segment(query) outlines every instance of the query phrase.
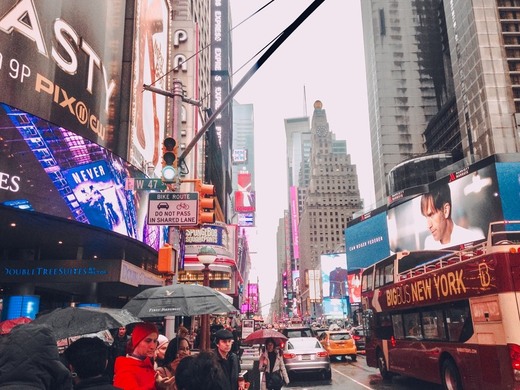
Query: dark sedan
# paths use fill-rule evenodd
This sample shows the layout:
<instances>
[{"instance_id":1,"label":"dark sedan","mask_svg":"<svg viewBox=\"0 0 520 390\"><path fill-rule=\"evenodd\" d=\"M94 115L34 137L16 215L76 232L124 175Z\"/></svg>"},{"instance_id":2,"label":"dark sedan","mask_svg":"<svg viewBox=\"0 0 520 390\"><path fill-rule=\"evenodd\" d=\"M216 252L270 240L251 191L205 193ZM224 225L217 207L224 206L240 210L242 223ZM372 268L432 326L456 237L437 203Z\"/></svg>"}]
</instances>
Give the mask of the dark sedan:
<instances>
[{"instance_id":1,"label":"dark sedan","mask_svg":"<svg viewBox=\"0 0 520 390\"><path fill-rule=\"evenodd\" d=\"M363 327L359 326L361 327L356 327L351 329L352 338L354 339L357 349L357 353L365 354L365 333Z\"/></svg>"}]
</instances>

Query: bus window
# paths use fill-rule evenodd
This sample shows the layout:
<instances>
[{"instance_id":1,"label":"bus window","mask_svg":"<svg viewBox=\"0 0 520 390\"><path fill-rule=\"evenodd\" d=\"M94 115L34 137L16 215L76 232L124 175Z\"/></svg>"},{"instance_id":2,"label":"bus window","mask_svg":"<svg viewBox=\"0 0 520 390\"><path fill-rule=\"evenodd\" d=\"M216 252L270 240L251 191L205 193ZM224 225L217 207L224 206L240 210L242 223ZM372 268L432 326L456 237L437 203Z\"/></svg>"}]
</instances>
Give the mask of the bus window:
<instances>
[{"instance_id":1,"label":"bus window","mask_svg":"<svg viewBox=\"0 0 520 390\"><path fill-rule=\"evenodd\" d=\"M407 337L418 338L422 338L422 335L420 321L420 315L416 312L409 313L403 314L404 328L406 338Z\"/></svg>"},{"instance_id":2,"label":"bus window","mask_svg":"<svg viewBox=\"0 0 520 390\"><path fill-rule=\"evenodd\" d=\"M384 284L386 284L393 283L394 279L394 264L392 263L385 267L385 279Z\"/></svg>"},{"instance_id":3,"label":"bus window","mask_svg":"<svg viewBox=\"0 0 520 390\"><path fill-rule=\"evenodd\" d=\"M373 267L370 267L364 271L362 275L361 288L363 292L366 291L371 291L373 288Z\"/></svg>"},{"instance_id":4,"label":"bus window","mask_svg":"<svg viewBox=\"0 0 520 390\"><path fill-rule=\"evenodd\" d=\"M376 326L375 333L377 338L384 339L389 339L393 336L393 332L391 319L389 313L379 313L376 317Z\"/></svg>"},{"instance_id":5,"label":"bus window","mask_svg":"<svg viewBox=\"0 0 520 390\"><path fill-rule=\"evenodd\" d=\"M446 320L448 332L448 338L450 341L461 342L467 341L473 334L473 328L468 301L464 301L462 302L458 302L454 304L446 310Z\"/></svg>"},{"instance_id":6,"label":"bus window","mask_svg":"<svg viewBox=\"0 0 520 390\"><path fill-rule=\"evenodd\" d=\"M424 311L422 317L422 322L424 333L424 337L427 339L446 340L446 334L444 324L444 316L442 310L430 310L428 311Z\"/></svg>"},{"instance_id":7,"label":"bus window","mask_svg":"<svg viewBox=\"0 0 520 390\"><path fill-rule=\"evenodd\" d=\"M375 271L374 289L375 288L381 287L384 283L384 279L383 268L381 267L377 267Z\"/></svg>"},{"instance_id":8,"label":"bus window","mask_svg":"<svg viewBox=\"0 0 520 390\"><path fill-rule=\"evenodd\" d=\"M389 263L391 264L382 265L378 267L376 267L375 282L375 288L380 287L393 282L394 280L394 276L393 272L394 268L394 263Z\"/></svg>"},{"instance_id":9,"label":"bus window","mask_svg":"<svg viewBox=\"0 0 520 390\"><path fill-rule=\"evenodd\" d=\"M393 324L394 337L397 339L403 339L405 338L404 333L403 323L401 314L395 314L393 315L392 316L392 326Z\"/></svg>"}]
</instances>

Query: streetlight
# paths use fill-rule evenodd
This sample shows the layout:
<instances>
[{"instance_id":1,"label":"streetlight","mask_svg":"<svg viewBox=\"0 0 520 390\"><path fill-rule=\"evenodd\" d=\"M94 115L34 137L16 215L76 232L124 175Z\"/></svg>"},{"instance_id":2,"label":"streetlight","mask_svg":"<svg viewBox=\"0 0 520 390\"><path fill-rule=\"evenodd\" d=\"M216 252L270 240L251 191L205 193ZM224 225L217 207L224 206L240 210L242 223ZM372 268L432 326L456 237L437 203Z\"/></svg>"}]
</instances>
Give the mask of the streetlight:
<instances>
[{"instance_id":1,"label":"streetlight","mask_svg":"<svg viewBox=\"0 0 520 390\"><path fill-rule=\"evenodd\" d=\"M198 261L204 265L203 271L203 286L209 287L209 273L210 271L209 266L217 259L217 254L214 248L207 246L202 246L197 254ZM208 350L210 346L209 339L209 314L203 314L201 317L201 331L200 333L201 337L200 350Z\"/></svg>"}]
</instances>

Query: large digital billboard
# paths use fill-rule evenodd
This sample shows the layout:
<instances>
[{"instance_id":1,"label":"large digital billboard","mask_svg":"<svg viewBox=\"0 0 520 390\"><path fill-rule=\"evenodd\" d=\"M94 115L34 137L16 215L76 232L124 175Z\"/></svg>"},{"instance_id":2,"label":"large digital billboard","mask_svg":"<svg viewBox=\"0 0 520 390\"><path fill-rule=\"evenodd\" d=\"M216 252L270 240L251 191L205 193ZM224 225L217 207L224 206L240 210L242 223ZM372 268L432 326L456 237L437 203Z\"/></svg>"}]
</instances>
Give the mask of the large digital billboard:
<instances>
[{"instance_id":1,"label":"large digital billboard","mask_svg":"<svg viewBox=\"0 0 520 390\"><path fill-rule=\"evenodd\" d=\"M430 184L426 192L395 207L389 208L387 219L391 251L454 248L464 244L476 243L484 239L490 222L502 219L501 203L499 193L497 177L495 173L494 165L481 166L484 163L471 166L442 179Z\"/></svg>"},{"instance_id":2,"label":"large digital billboard","mask_svg":"<svg viewBox=\"0 0 520 390\"><path fill-rule=\"evenodd\" d=\"M502 220L520 220L520 154L497 154L489 157L450 174L426 186L405 199L397 197L382 209L375 210L349 223L345 232L349 271L368 266L397 251L447 248L454 249L485 240L490 222Z\"/></svg>"},{"instance_id":3,"label":"large digital billboard","mask_svg":"<svg viewBox=\"0 0 520 390\"><path fill-rule=\"evenodd\" d=\"M135 192L125 190L125 178L144 177L143 173L112 152L74 133L4 104L0 104L0 189L0 204L27 209L92 225L142 241L157 250L164 235L161 228L147 225L146 218L148 195L145 191Z\"/></svg>"},{"instance_id":4,"label":"large digital billboard","mask_svg":"<svg viewBox=\"0 0 520 390\"><path fill-rule=\"evenodd\" d=\"M348 260L348 269L352 270L364 268L390 255L388 235L388 231L386 223L386 208L375 210L362 216L345 230L346 251Z\"/></svg>"},{"instance_id":5,"label":"large digital billboard","mask_svg":"<svg viewBox=\"0 0 520 390\"><path fill-rule=\"evenodd\" d=\"M504 220L520 220L520 162L497 162L495 165L498 180Z\"/></svg>"},{"instance_id":6,"label":"large digital billboard","mask_svg":"<svg viewBox=\"0 0 520 390\"><path fill-rule=\"evenodd\" d=\"M322 304L324 313L331 316L342 316L348 313L348 294L349 296L348 283L347 258L345 253L335 253L331 254L323 254L320 256L321 260L322 295L323 299Z\"/></svg>"},{"instance_id":7,"label":"large digital billboard","mask_svg":"<svg viewBox=\"0 0 520 390\"><path fill-rule=\"evenodd\" d=\"M168 61L173 47L168 45L169 39L170 17L169 0L135 0L134 34L136 38L133 45L132 100L131 104L130 151L129 161L137 167L148 170L149 175L161 176L161 146L165 137L167 116L167 105L172 103L172 99L162 94L144 90L142 85L150 85L164 91L169 89L166 76L171 67ZM180 144L180 134L171 134ZM176 34L174 40L177 51L179 38Z\"/></svg>"},{"instance_id":8,"label":"large digital billboard","mask_svg":"<svg viewBox=\"0 0 520 390\"><path fill-rule=\"evenodd\" d=\"M55 124L66 128L113 151L120 142L126 143L127 134L119 129L120 97L123 44L125 29L125 2L108 0L73 1L61 0L43 0L33 1L5 0L0 3L0 96L1 102L33 114Z\"/></svg>"}]
</instances>

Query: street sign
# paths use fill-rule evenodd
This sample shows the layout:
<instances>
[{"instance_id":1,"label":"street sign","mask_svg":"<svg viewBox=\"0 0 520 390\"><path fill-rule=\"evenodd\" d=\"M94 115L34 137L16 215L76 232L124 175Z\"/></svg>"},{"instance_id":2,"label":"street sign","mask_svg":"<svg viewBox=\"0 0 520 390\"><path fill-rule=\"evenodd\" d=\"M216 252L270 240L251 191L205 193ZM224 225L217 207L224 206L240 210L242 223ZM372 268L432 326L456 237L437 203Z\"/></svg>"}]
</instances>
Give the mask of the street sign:
<instances>
[{"instance_id":1,"label":"street sign","mask_svg":"<svg viewBox=\"0 0 520 390\"><path fill-rule=\"evenodd\" d=\"M160 178L127 178L125 182L125 190L134 190L138 191L140 190L145 191L162 190L166 190L166 186Z\"/></svg>"},{"instance_id":2,"label":"street sign","mask_svg":"<svg viewBox=\"0 0 520 390\"><path fill-rule=\"evenodd\" d=\"M148 225L179 226L194 226L198 225L198 209L199 195L197 192L191 193L162 192L160 193L149 193L148 218Z\"/></svg>"}]
</instances>

